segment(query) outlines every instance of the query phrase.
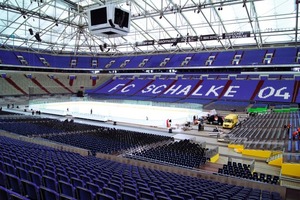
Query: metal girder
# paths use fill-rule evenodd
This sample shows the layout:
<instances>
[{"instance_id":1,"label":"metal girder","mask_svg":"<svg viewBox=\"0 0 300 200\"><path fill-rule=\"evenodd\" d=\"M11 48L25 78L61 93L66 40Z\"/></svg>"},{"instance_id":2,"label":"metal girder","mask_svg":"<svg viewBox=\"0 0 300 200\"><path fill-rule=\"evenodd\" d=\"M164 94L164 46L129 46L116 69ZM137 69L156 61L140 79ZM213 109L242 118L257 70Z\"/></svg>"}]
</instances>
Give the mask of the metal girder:
<instances>
[{"instance_id":1,"label":"metal girder","mask_svg":"<svg viewBox=\"0 0 300 200\"><path fill-rule=\"evenodd\" d=\"M217 11L215 6L213 6L213 9L221 24L225 32L226 34L227 32L226 28L218 12ZM228 39L229 43L231 48L233 48L233 47L232 43L230 39ZM212 0L209 1L212 3L213 3ZM210 24L209 21L208 23Z\"/></svg>"},{"instance_id":2,"label":"metal girder","mask_svg":"<svg viewBox=\"0 0 300 200\"><path fill-rule=\"evenodd\" d=\"M142 28L135 23L134 22L134 21L131 22L135 25L133 26L137 26L135 27L139 29L136 29L138 32L144 36L146 40L149 39L145 37L144 34L148 35L151 39L155 40L156 39L152 37L148 32L144 31L143 30ZM158 49L156 47L153 48ZM141 32L142 31L144 32Z\"/></svg>"},{"instance_id":3,"label":"metal girder","mask_svg":"<svg viewBox=\"0 0 300 200\"><path fill-rule=\"evenodd\" d=\"M258 30L259 40L258 42L256 35L256 31L253 26L252 22L252 16L251 18L246 2L245 5L244 3L245 7L249 20L249 22L251 26L257 46L259 48L261 47L263 42L262 43L262 38L260 29L259 22L257 14L255 7L255 5L251 0L250 5L251 3L252 12L254 14L255 22L257 26Z\"/></svg>"},{"instance_id":4,"label":"metal girder","mask_svg":"<svg viewBox=\"0 0 300 200\"><path fill-rule=\"evenodd\" d=\"M212 26L209 22L207 18L204 14L201 8L198 8L200 13L201 13L204 18L212 30L214 34L217 34L215 30L214 30ZM223 41L219 41L223 48L225 49L225 47L222 42ZM197 7L201 5L197 5L194 1L192 1ZM204 49L205 47L202 41L200 41L203 46Z\"/></svg>"},{"instance_id":5,"label":"metal girder","mask_svg":"<svg viewBox=\"0 0 300 200\"><path fill-rule=\"evenodd\" d=\"M68 6L74 9L76 9L80 6L74 2L70 0L58 0L65 3L68 5L70 5Z\"/></svg>"},{"instance_id":6,"label":"metal girder","mask_svg":"<svg viewBox=\"0 0 300 200\"><path fill-rule=\"evenodd\" d=\"M295 45L297 48L298 44L298 22L299 18L298 20L299 14L299 2L300 1L296 0L296 18L295 33Z\"/></svg>"},{"instance_id":7,"label":"metal girder","mask_svg":"<svg viewBox=\"0 0 300 200\"><path fill-rule=\"evenodd\" d=\"M157 23L161 29L163 29L168 36L171 37L172 37L169 33L165 31L165 29L157 19L156 18L155 19L153 15L149 15L153 20L153 22L154 20L156 24ZM158 11L157 12L157 15L154 16L159 16L161 11L149 4L148 1L146 1L144 0L145 4L146 4L154 10ZM170 24L171 23L167 20L169 24L172 26L172 24Z\"/></svg>"},{"instance_id":8,"label":"metal girder","mask_svg":"<svg viewBox=\"0 0 300 200\"><path fill-rule=\"evenodd\" d=\"M131 26L132 24L135 28L137 32L138 31L147 41L148 38L144 35L146 35L150 38L154 40L156 39L148 33L147 30L145 30L138 25L138 24L133 21L135 20L132 20L131 22ZM134 4L144 12L142 13L145 13L145 9L140 5L138 4ZM146 18L146 14L144 14L145 19ZM157 49L155 46L153 47L156 49ZM166 48L165 50L167 50Z\"/></svg>"},{"instance_id":9,"label":"metal girder","mask_svg":"<svg viewBox=\"0 0 300 200\"><path fill-rule=\"evenodd\" d=\"M161 29L165 30L163 26L159 23L157 19L152 16L151 17L154 22L158 24ZM137 6L145 12L143 13L146 13L144 9L141 5L137 4L134 5L139 5ZM147 4L145 0L144 2L153 9L157 9L155 8L149 4L148 3ZM163 47L166 51L168 50ZM149 34L145 32L147 31L143 31L147 34ZM166 33L170 36L168 37L171 37L168 33Z\"/></svg>"},{"instance_id":10,"label":"metal girder","mask_svg":"<svg viewBox=\"0 0 300 200\"><path fill-rule=\"evenodd\" d=\"M197 35L197 33L189 21L185 16L185 14L184 16L182 11L179 12L180 14L186 22L188 26L192 29L195 35ZM188 43L190 47L194 50L195 50L193 46L189 43ZM175 5L172 0L169 0L170 3L175 6Z\"/></svg>"}]
</instances>

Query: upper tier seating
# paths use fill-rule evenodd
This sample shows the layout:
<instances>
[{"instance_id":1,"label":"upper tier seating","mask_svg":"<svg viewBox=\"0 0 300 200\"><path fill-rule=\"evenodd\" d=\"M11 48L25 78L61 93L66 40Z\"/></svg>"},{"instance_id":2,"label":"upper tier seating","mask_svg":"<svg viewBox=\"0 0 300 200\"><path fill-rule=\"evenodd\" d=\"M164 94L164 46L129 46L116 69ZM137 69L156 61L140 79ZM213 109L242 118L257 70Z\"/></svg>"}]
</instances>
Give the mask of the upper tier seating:
<instances>
[{"instance_id":1,"label":"upper tier seating","mask_svg":"<svg viewBox=\"0 0 300 200\"><path fill-rule=\"evenodd\" d=\"M32 66L45 66L41 61L39 58L39 55L34 53L24 52L22 52L21 51L20 56L21 54L28 63L27 65Z\"/></svg>"},{"instance_id":2,"label":"upper tier seating","mask_svg":"<svg viewBox=\"0 0 300 200\"><path fill-rule=\"evenodd\" d=\"M255 65L260 65L273 64L277 65L286 64L295 64L300 62L300 57L297 58L299 51L299 49L292 47L287 48L267 49L244 50L217 52L204 52L192 54L161 54L149 56L150 55L145 55L117 57L99 57L98 64L93 65L92 61L95 57L88 57L78 56L78 57L62 55L38 54L23 52L16 52L5 50L0 50L1 55L0 58L2 64L15 65L24 65L18 57L22 56L27 64L25 65L34 66L45 66L59 68L93 68L98 67L102 69L137 68L142 68L181 67L191 67L216 66ZM71 63L73 59L76 63ZM144 64L139 65L145 60ZM188 62L184 62L188 58ZM167 62L163 62L167 59Z\"/></svg>"},{"instance_id":3,"label":"upper tier seating","mask_svg":"<svg viewBox=\"0 0 300 200\"><path fill-rule=\"evenodd\" d=\"M75 68L95 68L92 64L92 59L93 59L95 58L85 57L78 57L76 60L75 58L76 62Z\"/></svg>"},{"instance_id":4,"label":"upper tier seating","mask_svg":"<svg viewBox=\"0 0 300 200\"><path fill-rule=\"evenodd\" d=\"M291 63L289 64L296 63L296 58L298 50L297 48L280 48L276 49L274 57L272 60L272 63L275 64L284 64Z\"/></svg>"},{"instance_id":5,"label":"upper tier seating","mask_svg":"<svg viewBox=\"0 0 300 200\"><path fill-rule=\"evenodd\" d=\"M212 64L214 66L228 66L232 65L232 61L236 52L227 51L229 52L224 51L226 52L220 52L216 55L215 60Z\"/></svg>"}]
</instances>

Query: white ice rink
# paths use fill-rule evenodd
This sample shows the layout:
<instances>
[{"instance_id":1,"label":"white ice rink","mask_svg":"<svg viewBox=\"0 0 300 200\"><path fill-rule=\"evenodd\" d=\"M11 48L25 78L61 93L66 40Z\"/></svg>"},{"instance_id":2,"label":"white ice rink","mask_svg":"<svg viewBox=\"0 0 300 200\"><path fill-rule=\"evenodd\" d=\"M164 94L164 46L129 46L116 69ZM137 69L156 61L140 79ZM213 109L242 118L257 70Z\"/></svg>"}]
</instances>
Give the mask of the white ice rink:
<instances>
[{"instance_id":1,"label":"white ice rink","mask_svg":"<svg viewBox=\"0 0 300 200\"><path fill-rule=\"evenodd\" d=\"M103 102L81 101L70 101L72 102L54 103L50 103L36 104L30 105L30 109L39 110L44 113L54 114L63 116L67 115L71 115L76 118L80 118L96 120L101 121L113 121L134 124L139 124L143 125L160 127L165 128L167 118L172 120L171 126L176 128L188 122L192 122L194 115L198 115L201 110L183 108L169 107L165 107L148 105L144 105L117 103Z\"/></svg>"}]
</instances>

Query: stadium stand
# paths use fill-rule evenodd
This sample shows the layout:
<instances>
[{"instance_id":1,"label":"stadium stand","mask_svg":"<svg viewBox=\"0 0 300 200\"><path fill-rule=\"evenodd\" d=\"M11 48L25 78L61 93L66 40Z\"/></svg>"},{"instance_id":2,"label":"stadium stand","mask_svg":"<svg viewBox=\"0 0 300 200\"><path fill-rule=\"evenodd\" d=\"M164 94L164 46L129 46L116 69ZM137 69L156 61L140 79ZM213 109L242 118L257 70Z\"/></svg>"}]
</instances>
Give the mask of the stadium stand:
<instances>
[{"instance_id":1,"label":"stadium stand","mask_svg":"<svg viewBox=\"0 0 300 200\"><path fill-rule=\"evenodd\" d=\"M114 199L118 199L125 195L139 199L145 197L149 197L153 198L161 195L172 199L177 196L177 198L192 197L196 199L203 197L215 198L217 196L229 196L236 197L241 196L250 197L252 196L261 197L267 194L273 199L281 199L279 193L226 184L218 182L166 172L138 167L133 166L96 158L91 156L85 157L75 153L70 153L12 139L1 136L1 157L8 158L1 162L1 175L5 181L0 187L2 197L5 198L13 192L25 198L33 198L41 196L42 199L48 198L53 199L66 196L71 198L84 199L93 199L97 196L106 196ZM11 162L16 159L24 165L29 164L27 169L20 167L18 168L28 173L27 179L22 179L20 175L14 171L9 171L5 165L11 165L13 170L17 166ZM175 188L171 191L168 186ZM38 164L41 167L35 168ZM50 174L55 177L49 177ZM247 192L242 192L247 189Z\"/></svg>"},{"instance_id":2,"label":"stadium stand","mask_svg":"<svg viewBox=\"0 0 300 200\"><path fill-rule=\"evenodd\" d=\"M99 59L99 69L116 69L120 68L137 69L141 67L140 65L144 60L143 68L154 68L158 67L175 68L182 67L182 63L188 58L188 62L185 64L191 67L201 67L209 65L216 66L234 66L233 61L237 55L241 55L238 64L242 66L260 65L265 64L264 62L265 56L272 55L272 58L269 64L296 64L296 55L297 49L290 47L283 48L258 50L259 49L230 52L223 52L187 54L162 55L142 56L138 56L130 57L126 56L122 57L117 57L113 59L104 57ZM1 59L3 64L18 65L28 65L38 67L50 66L56 68L80 68L84 69L88 68L90 69L94 68L91 61L92 61L93 57L85 57L81 56L71 58L67 56L42 54L29 53L25 52L13 52L5 50L1 50L2 54ZM24 59L24 62L20 61Z\"/></svg>"},{"instance_id":3,"label":"stadium stand","mask_svg":"<svg viewBox=\"0 0 300 200\"><path fill-rule=\"evenodd\" d=\"M228 163L227 164L223 164L223 167L218 169L218 173L226 175L234 176L238 177L266 183L275 184L279 184L279 176L275 176L267 174L254 172L252 171L251 170L249 165L240 163L232 162L228 161Z\"/></svg>"},{"instance_id":4,"label":"stadium stand","mask_svg":"<svg viewBox=\"0 0 300 200\"><path fill-rule=\"evenodd\" d=\"M170 163L176 166L182 166L192 168L198 168L205 163L208 158L205 157L205 153L206 149L199 144L194 143L188 140L182 140L178 142L169 143L159 146L155 148L151 148L137 152L131 152L131 154L125 156L132 158L139 159L145 158L156 161L159 161L163 163Z\"/></svg>"}]
</instances>

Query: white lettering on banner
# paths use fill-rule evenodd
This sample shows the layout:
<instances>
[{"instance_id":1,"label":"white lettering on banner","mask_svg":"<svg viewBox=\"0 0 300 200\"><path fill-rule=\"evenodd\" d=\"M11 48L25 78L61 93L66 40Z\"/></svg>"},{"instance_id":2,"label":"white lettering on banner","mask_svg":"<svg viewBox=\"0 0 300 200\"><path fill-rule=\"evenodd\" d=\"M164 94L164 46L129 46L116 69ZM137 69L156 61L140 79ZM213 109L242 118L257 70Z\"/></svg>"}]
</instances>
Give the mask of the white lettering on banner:
<instances>
[{"instance_id":1,"label":"white lettering on banner","mask_svg":"<svg viewBox=\"0 0 300 200\"><path fill-rule=\"evenodd\" d=\"M158 89L163 88L164 89L168 86L166 85L159 85L161 86L157 86L157 87L153 89L152 93L154 94L158 94L162 92L163 91Z\"/></svg>"},{"instance_id":2,"label":"white lettering on banner","mask_svg":"<svg viewBox=\"0 0 300 200\"><path fill-rule=\"evenodd\" d=\"M126 93L130 91L131 90L127 88L132 87L133 88L136 86L133 84L129 84L131 85L128 85L121 89L122 94L123 93Z\"/></svg>"},{"instance_id":3,"label":"white lettering on banner","mask_svg":"<svg viewBox=\"0 0 300 200\"><path fill-rule=\"evenodd\" d=\"M178 85L176 88L176 85L172 85L166 92L163 93L166 94L170 92L172 93L170 94L173 94L182 87L182 85Z\"/></svg>"},{"instance_id":4,"label":"white lettering on banner","mask_svg":"<svg viewBox=\"0 0 300 200\"><path fill-rule=\"evenodd\" d=\"M112 90L117 90L118 87L122 87L126 84L119 84L113 87L113 88L108 91L109 92L114 91Z\"/></svg>"},{"instance_id":5,"label":"white lettering on banner","mask_svg":"<svg viewBox=\"0 0 300 200\"><path fill-rule=\"evenodd\" d=\"M275 94L274 96L277 97L283 97L283 99L289 99L289 98L291 95L287 92L286 92L283 94L281 94L282 89L283 90L286 90L287 88L288 87L283 87L279 89L278 89Z\"/></svg>"},{"instance_id":6,"label":"white lettering on banner","mask_svg":"<svg viewBox=\"0 0 300 200\"><path fill-rule=\"evenodd\" d=\"M290 95L288 92L286 92L283 94L281 94L282 91L287 89L287 87L283 87L277 90L274 88L270 86L264 88L259 91L258 96L260 98L265 99L271 96L278 97L282 98L286 100L289 99Z\"/></svg>"},{"instance_id":7,"label":"white lettering on banner","mask_svg":"<svg viewBox=\"0 0 300 200\"><path fill-rule=\"evenodd\" d=\"M204 86L202 85L201 85L190 95L195 96L202 96L202 95L200 92L198 95L198 91L202 89L201 88Z\"/></svg>"},{"instance_id":8,"label":"white lettering on banner","mask_svg":"<svg viewBox=\"0 0 300 200\"><path fill-rule=\"evenodd\" d=\"M213 85L205 95L205 96L209 96L211 94L209 93L214 93L214 94L216 97L220 95L215 91L218 90L224 87L225 86L220 86L216 88L215 87L217 86Z\"/></svg>"},{"instance_id":9,"label":"white lettering on banner","mask_svg":"<svg viewBox=\"0 0 300 200\"><path fill-rule=\"evenodd\" d=\"M142 90L142 93L147 93L152 91L156 86L152 84L152 85L147 86L146 88Z\"/></svg>"},{"instance_id":10,"label":"white lettering on banner","mask_svg":"<svg viewBox=\"0 0 300 200\"><path fill-rule=\"evenodd\" d=\"M238 93L236 92L238 91L232 89L238 88L237 89L241 87L239 86L231 86L229 87L228 88L226 92L225 91L224 97L234 97L234 94Z\"/></svg>"},{"instance_id":11,"label":"white lettering on banner","mask_svg":"<svg viewBox=\"0 0 300 200\"><path fill-rule=\"evenodd\" d=\"M187 96L190 91L192 87L193 86L189 85L187 86L181 90L177 93L175 94L177 95L181 94L182 92L185 96L186 94Z\"/></svg>"}]
</instances>

